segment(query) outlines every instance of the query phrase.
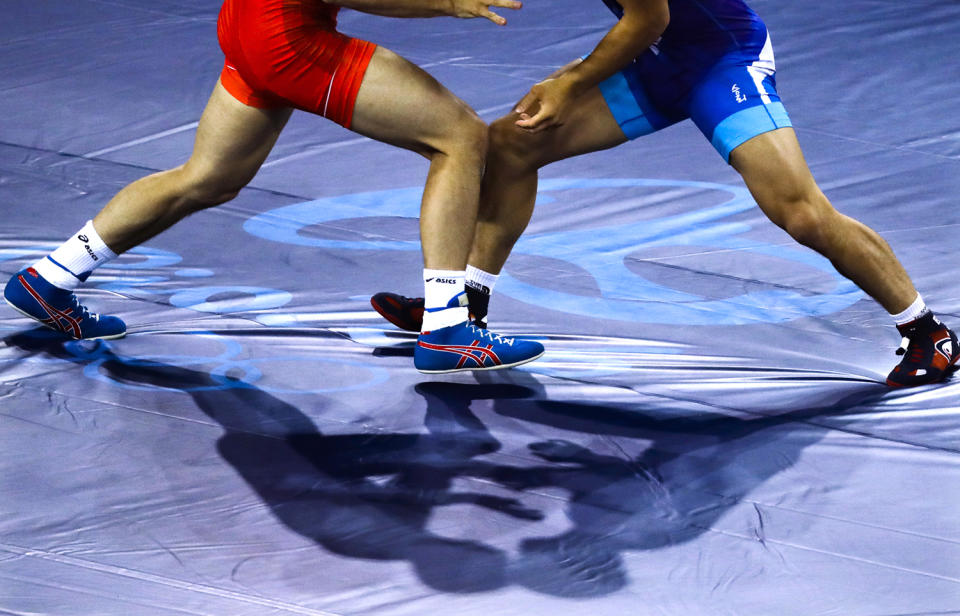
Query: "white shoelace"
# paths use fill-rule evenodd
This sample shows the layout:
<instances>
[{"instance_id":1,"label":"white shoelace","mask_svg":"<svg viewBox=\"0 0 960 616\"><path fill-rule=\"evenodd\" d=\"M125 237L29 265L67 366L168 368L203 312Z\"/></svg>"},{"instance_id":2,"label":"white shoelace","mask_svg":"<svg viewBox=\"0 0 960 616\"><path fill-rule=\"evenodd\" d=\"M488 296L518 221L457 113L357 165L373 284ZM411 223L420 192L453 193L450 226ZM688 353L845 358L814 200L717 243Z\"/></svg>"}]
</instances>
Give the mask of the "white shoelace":
<instances>
[{"instance_id":1,"label":"white shoelace","mask_svg":"<svg viewBox=\"0 0 960 616\"><path fill-rule=\"evenodd\" d=\"M909 337L903 337L900 346L895 353L898 355L904 355L907 351L911 341Z\"/></svg>"},{"instance_id":2,"label":"white shoelace","mask_svg":"<svg viewBox=\"0 0 960 616\"><path fill-rule=\"evenodd\" d=\"M506 338L500 335L485 329L483 329L471 324L470 326L474 331L478 333L480 338L487 337L493 342L506 344L512 346L514 342L514 338Z\"/></svg>"}]
</instances>

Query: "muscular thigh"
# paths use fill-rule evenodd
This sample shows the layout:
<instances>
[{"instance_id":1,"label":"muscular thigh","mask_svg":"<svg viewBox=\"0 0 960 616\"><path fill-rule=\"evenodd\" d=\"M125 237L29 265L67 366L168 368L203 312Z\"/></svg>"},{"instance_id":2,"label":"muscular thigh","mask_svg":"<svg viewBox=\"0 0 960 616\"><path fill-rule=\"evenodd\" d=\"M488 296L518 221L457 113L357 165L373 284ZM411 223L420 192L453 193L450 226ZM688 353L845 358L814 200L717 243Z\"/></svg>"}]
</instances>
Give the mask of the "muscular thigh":
<instances>
[{"instance_id":1,"label":"muscular thigh","mask_svg":"<svg viewBox=\"0 0 960 616\"><path fill-rule=\"evenodd\" d=\"M263 109L249 106L238 101L218 82L201 117L197 130L193 152L186 166L187 171L203 182L215 184L225 190L242 187L252 179L272 148L292 112L289 108Z\"/></svg>"},{"instance_id":2,"label":"muscular thigh","mask_svg":"<svg viewBox=\"0 0 960 616\"><path fill-rule=\"evenodd\" d=\"M368 65L355 102L352 130L368 137L426 154L426 150L437 149L440 143L458 129L458 123L477 121L476 115L470 107L447 89L427 72L386 48L377 47Z\"/></svg>"},{"instance_id":3,"label":"muscular thigh","mask_svg":"<svg viewBox=\"0 0 960 616\"><path fill-rule=\"evenodd\" d=\"M826 204L808 167L793 129L789 126L757 135L731 152L730 163L741 175L761 209L776 223L782 225L789 215L802 207L822 207Z\"/></svg>"}]
</instances>

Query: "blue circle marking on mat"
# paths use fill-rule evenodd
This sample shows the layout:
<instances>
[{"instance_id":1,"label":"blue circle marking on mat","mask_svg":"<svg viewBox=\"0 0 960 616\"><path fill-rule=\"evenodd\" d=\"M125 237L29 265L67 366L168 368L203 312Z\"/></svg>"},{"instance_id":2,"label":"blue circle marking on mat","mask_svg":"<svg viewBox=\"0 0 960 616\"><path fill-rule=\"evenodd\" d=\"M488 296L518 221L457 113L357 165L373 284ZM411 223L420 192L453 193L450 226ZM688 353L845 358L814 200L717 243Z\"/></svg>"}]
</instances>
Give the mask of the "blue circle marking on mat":
<instances>
[{"instance_id":1,"label":"blue circle marking on mat","mask_svg":"<svg viewBox=\"0 0 960 616\"><path fill-rule=\"evenodd\" d=\"M176 307L187 308L198 311L224 314L278 308L292 301L292 294L286 291L268 288L245 286L207 286L191 288L174 293L169 299L170 303ZM233 298L215 301L207 301L210 296L227 293L236 294L242 294L250 297Z\"/></svg>"},{"instance_id":2,"label":"blue circle marking on mat","mask_svg":"<svg viewBox=\"0 0 960 616\"><path fill-rule=\"evenodd\" d=\"M214 272L212 270L201 268L186 268L175 271L173 275L180 277L196 278L199 277L210 277L214 276Z\"/></svg>"}]
</instances>

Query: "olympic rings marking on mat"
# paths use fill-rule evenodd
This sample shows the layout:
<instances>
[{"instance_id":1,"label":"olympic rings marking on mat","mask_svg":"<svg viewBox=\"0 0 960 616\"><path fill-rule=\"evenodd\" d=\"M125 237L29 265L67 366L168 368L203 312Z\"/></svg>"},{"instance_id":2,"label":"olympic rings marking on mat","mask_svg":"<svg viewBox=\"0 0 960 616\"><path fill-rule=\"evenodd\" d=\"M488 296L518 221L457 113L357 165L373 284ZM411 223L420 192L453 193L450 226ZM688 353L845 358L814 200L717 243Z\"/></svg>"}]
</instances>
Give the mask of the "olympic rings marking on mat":
<instances>
[{"instance_id":1,"label":"olympic rings marking on mat","mask_svg":"<svg viewBox=\"0 0 960 616\"><path fill-rule=\"evenodd\" d=\"M574 295L524 282L503 271L497 291L520 301L576 315L621 321L689 325L727 325L782 322L804 317L828 314L844 309L865 296L853 283L839 275L828 261L813 251L758 242L742 236L753 228L744 222L722 222L725 218L757 207L746 187L707 182L652 179L592 179L570 178L541 180L539 187L538 205L555 199L542 193L573 190L597 190L617 188L674 188L723 192L731 197L721 204L659 219L635 221L591 229L523 235L513 252L568 261L592 275L600 290L599 298ZM624 258L638 251L667 246L703 246L715 249L749 252L788 261L816 270L834 283L829 293L807 294L784 288L751 292L724 299L712 299L660 285L637 275L626 266ZM341 219L368 217L418 217L422 189L408 188L337 196L281 207L250 218L243 227L251 235L277 242L344 250L421 250L418 241L373 240L351 241L308 237L299 233L305 227Z\"/></svg>"}]
</instances>

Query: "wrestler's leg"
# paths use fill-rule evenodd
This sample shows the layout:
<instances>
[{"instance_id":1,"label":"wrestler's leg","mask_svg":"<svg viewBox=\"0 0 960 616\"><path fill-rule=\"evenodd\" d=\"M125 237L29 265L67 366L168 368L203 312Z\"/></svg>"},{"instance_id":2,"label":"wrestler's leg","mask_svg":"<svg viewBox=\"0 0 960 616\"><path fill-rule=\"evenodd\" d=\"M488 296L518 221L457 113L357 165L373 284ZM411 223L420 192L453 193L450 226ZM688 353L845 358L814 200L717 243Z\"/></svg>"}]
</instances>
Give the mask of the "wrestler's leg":
<instances>
[{"instance_id":1,"label":"wrestler's leg","mask_svg":"<svg viewBox=\"0 0 960 616\"><path fill-rule=\"evenodd\" d=\"M918 295L909 277L887 243L873 230L861 223L836 211L812 177L792 128L781 128L752 138L732 151L729 162L741 175L761 209L776 224L784 229L798 242L815 250L830 260L839 272L851 280L893 315L905 310Z\"/></svg>"},{"instance_id":2,"label":"wrestler's leg","mask_svg":"<svg viewBox=\"0 0 960 616\"><path fill-rule=\"evenodd\" d=\"M861 223L836 211L817 185L808 169L793 129L781 128L755 137L731 151L730 162L741 174L759 206L772 221L783 228L797 241L812 248L830 260L839 272L854 282L892 315L907 343L903 357L887 377L886 383L893 387L913 386L937 382L947 377L960 358L957 336L943 324L926 307L906 272L887 243L873 230Z\"/></svg>"},{"instance_id":3,"label":"wrestler's leg","mask_svg":"<svg viewBox=\"0 0 960 616\"><path fill-rule=\"evenodd\" d=\"M512 113L495 121L490 127L490 143L481 192L479 211L469 263L474 267L493 274L499 273L514 245L526 227L533 212L538 184L538 170L547 164L579 155L610 148L625 143L627 139L611 112L599 88L593 88L578 100L566 123L551 130L531 133L515 126L517 115Z\"/></svg>"},{"instance_id":4,"label":"wrestler's leg","mask_svg":"<svg viewBox=\"0 0 960 616\"><path fill-rule=\"evenodd\" d=\"M193 153L187 163L172 170L154 174L132 183L118 193L97 216L52 253L13 276L4 289L4 299L22 313L73 338L118 338L126 333L126 324L120 318L92 313L80 303L72 291L85 280L95 268L162 231L192 212L229 200L251 179L268 153L289 115L289 110L281 109L267 111L247 106L236 100L218 83L200 120Z\"/></svg>"},{"instance_id":5,"label":"wrestler's leg","mask_svg":"<svg viewBox=\"0 0 960 616\"><path fill-rule=\"evenodd\" d=\"M420 153L431 161L421 205L420 229L424 261L424 315L414 354L414 365L420 372L433 373L494 369L519 365L540 357L545 350L540 342L504 337L467 323L467 309L458 304L464 293L465 266L474 230L481 177L487 148L487 126L471 109L424 71L388 50L378 47L371 58L355 102L351 128L361 134Z\"/></svg>"},{"instance_id":6,"label":"wrestler's leg","mask_svg":"<svg viewBox=\"0 0 960 616\"><path fill-rule=\"evenodd\" d=\"M156 173L136 181L121 190L93 220L94 226L108 247L118 254L146 241L191 213L229 201L251 180L270 151L291 113L290 108L262 109L246 105L233 98L218 81L199 122L193 152L185 164L170 170Z\"/></svg>"},{"instance_id":7,"label":"wrestler's leg","mask_svg":"<svg viewBox=\"0 0 960 616\"><path fill-rule=\"evenodd\" d=\"M430 269L463 270L470 246L487 143L487 127L473 110L423 70L387 49L378 47L369 63L356 99L351 129L363 135L419 153L431 161L421 207L420 227L425 266Z\"/></svg>"},{"instance_id":8,"label":"wrestler's leg","mask_svg":"<svg viewBox=\"0 0 960 616\"><path fill-rule=\"evenodd\" d=\"M467 292L471 313L480 323L485 323L488 300L496 279L513 246L529 222L535 204L539 168L549 163L581 154L601 150L624 143L627 139L607 104L599 87L584 94L576 103L566 124L547 131L531 133L514 126L518 116L511 113L494 122L490 128L490 142L480 194L479 212L468 262L470 267L467 273ZM394 293L384 292L375 295L371 300L373 305L385 318L404 330L419 330L424 304L421 298L408 298Z\"/></svg>"}]
</instances>

